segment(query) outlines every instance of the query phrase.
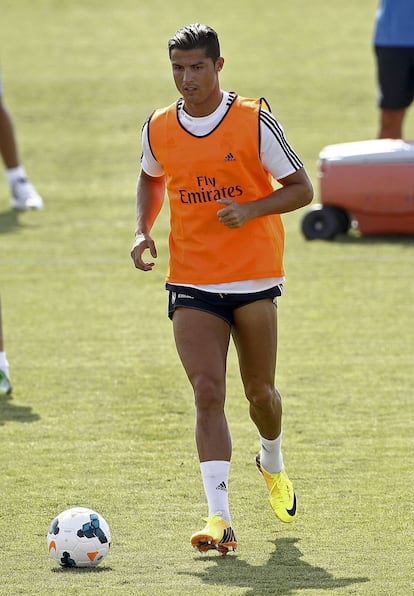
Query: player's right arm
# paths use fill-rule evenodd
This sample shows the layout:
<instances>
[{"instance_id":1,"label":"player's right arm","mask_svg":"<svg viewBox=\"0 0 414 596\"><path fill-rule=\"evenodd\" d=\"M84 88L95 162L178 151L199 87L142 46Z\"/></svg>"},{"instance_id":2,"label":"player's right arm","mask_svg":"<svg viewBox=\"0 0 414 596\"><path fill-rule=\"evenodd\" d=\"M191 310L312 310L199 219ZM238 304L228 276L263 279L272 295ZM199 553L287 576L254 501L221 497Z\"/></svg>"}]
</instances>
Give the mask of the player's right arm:
<instances>
[{"instance_id":1,"label":"player's right arm","mask_svg":"<svg viewBox=\"0 0 414 596\"><path fill-rule=\"evenodd\" d=\"M154 266L154 262L145 262L142 257L144 251L148 249L153 258L157 258L157 252L155 243L150 234L153 225L161 209L165 194L165 175L154 177L141 170L138 180L137 189L137 223L135 233L135 240L131 250L131 256L136 268L145 271L151 270Z\"/></svg>"},{"instance_id":2,"label":"player's right arm","mask_svg":"<svg viewBox=\"0 0 414 596\"><path fill-rule=\"evenodd\" d=\"M138 178L136 207L137 217L137 221L135 233L135 240L131 250L131 256L136 268L145 271L151 270L154 266L154 262L145 262L142 258L143 253L147 248L153 258L157 258L157 252L155 243L150 234L153 225L161 209L165 194L165 178L162 166L156 161L155 157L152 153L148 137L148 132L149 120L147 120L143 127L141 137L142 150L141 165L141 171Z\"/></svg>"}]
</instances>

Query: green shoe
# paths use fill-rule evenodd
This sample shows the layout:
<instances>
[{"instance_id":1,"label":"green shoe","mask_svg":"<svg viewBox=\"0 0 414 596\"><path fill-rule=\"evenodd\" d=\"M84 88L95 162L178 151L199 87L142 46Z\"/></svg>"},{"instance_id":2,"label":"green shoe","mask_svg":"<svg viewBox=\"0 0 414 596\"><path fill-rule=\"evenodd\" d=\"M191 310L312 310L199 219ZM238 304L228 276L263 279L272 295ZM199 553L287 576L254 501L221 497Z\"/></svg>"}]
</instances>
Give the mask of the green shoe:
<instances>
[{"instance_id":1,"label":"green shoe","mask_svg":"<svg viewBox=\"0 0 414 596\"><path fill-rule=\"evenodd\" d=\"M8 378L4 371L0 370L0 396L7 395L11 394L12 390L12 386L9 379Z\"/></svg>"}]
</instances>

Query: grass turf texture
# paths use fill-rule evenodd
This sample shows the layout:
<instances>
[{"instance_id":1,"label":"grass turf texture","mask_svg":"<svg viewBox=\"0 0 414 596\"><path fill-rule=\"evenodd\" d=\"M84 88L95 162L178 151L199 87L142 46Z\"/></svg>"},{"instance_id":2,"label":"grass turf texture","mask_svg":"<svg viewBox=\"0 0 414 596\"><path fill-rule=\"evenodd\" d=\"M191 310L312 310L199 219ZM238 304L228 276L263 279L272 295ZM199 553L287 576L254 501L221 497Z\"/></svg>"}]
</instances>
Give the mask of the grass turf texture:
<instances>
[{"instance_id":1,"label":"grass turf texture","mask_svg":"<svg viewBox=\"0 0 414 596\"><path fill-rule=\"evenodd\" d=\"M265 95L303 158L317 190L316 159L323 145L375 137L377 123L374 68L370 40L376 1L270 3L259 7L254 2L151 2L3 0L0 24L2 72L7 102L13 113L23 160L47 207L43 213L10 213L6 185L0 188L0 274L6 344L15 389L13 398L0 400L0 555L1 573L0 594L213 594L244 595L343 594L404 595L412 592L413 394L412 390L413 248L412 238L359 238L353 234L331 243L305 241L298 230L302 213L285 215L287 287L279 304L280 326L278 384L284 396L284 458L298 494L299 520L289 528L277 522L266 502L265 486L253 463L258 441L242 393L233 350L230 354L227 412L235 444L229 497L240 547L235 556L199 556L190 550L189 535L201 525L206 509L193 438L194 413L191 393L175 353L163 287L166 258L167 211L163 212L154 233L160 251L156 270L150 274L136 273L128 257L134 224L134 188L138 166L140 125L153 108L176 99L165 48L168 37L186 22L206 21L219 31L226 63L221 84L244 95ZM60 570L46 552L46 533L50 522L60 510L79 504L97 509L112 528L113 546L105 562L94 571ZM413 110L406 124L407 135L414 137Z\"/></svg>"}]
</instances>

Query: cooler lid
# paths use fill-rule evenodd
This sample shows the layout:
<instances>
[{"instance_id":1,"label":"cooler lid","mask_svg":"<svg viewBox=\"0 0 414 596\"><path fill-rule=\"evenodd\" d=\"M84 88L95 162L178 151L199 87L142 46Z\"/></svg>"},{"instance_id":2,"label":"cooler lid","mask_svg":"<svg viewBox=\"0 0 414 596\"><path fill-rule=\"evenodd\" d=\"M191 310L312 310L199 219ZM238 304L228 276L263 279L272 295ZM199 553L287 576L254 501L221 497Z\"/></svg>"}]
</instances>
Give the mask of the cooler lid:
<instances>
[{"instance_id":1,"label":"cooler lid","mask_svg":"<svg viewBox=\"0 0 414 596\"><path fill-rule=\"evenodd\" d=\"M319 159L330 162L349 163L414 163L414 141L408 141L393 139L377 139L373 140L369 140L329 145L323 148L319 155Z\"/></svg>"}]
</instances>

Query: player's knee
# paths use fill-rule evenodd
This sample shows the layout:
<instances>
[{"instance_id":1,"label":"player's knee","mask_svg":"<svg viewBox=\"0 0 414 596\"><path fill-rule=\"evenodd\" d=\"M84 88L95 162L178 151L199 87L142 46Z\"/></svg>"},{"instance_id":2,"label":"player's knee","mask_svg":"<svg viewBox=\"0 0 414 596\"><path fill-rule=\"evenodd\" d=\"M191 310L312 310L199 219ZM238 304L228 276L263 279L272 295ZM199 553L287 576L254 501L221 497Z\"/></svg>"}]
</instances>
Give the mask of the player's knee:
<instances>
[{"instance_id":1,"label":"player's knee","mask_svg":"<svg viewBox=\"0 0 414 596\"><path fill-rule=\"evenodd\" d=\"M225 393L224 383L205 375L201 375L193 380L193 386L195 402L198 413L211 412L224 409Z\"/></svg>"},{"instance_id":2,"label":"player's knee","mask_svg":"<svg viewBox=\"0 0 414 596\"><path fill-rule=\"evenodd\" d=\"M254 407L262 409L266 409L275 403L275 400L279 400L280 397L277 391L273 386L263 383L255 383L246 388L246 396L250 404Z\"/></svg>"}]
</instances>

